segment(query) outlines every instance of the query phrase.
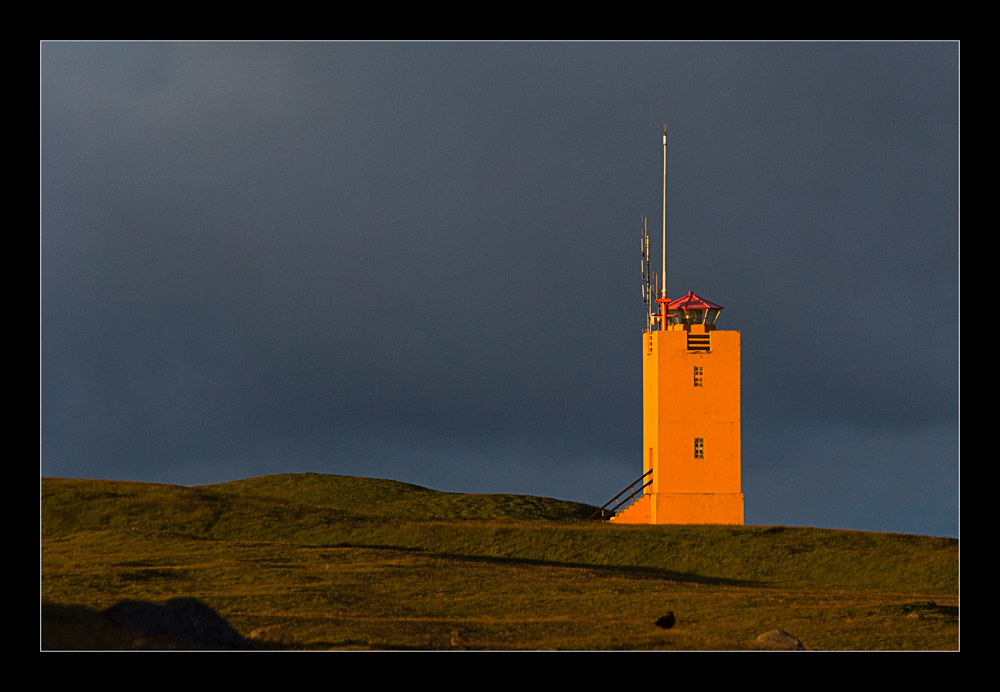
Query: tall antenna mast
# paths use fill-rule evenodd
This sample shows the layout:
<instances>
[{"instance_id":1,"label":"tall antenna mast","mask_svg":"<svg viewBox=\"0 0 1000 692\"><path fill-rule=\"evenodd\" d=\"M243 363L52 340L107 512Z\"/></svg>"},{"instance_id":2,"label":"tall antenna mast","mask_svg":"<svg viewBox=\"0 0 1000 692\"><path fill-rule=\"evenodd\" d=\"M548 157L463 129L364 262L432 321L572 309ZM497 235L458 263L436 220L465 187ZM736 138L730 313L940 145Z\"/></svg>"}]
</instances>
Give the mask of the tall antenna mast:
<instances>
[{"instance_id":1,"label":"tall antenna mast","mask_svg":"<svg viewBox=\"0 0 1000 692\"><path fill-rule=\"evenodd\" d=\"M667 294L666 240L666 232L667 218L666 211L667 189L667 132L664 120L663 141L663 229L662 262L662 270L663 284L661 297L666 298Z\"/></svg>"}]
</instances>

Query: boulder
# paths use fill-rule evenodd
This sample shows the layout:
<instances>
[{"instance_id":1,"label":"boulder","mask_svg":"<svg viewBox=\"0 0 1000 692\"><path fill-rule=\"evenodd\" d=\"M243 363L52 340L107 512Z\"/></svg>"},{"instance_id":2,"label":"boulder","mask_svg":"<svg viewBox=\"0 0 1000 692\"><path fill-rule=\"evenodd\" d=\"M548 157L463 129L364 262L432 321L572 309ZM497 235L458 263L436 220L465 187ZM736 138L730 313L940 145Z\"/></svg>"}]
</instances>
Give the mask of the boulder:
<instances>
[{"instance_id":1,"label":"boulder","mask_svg":"<svg viewBox=\"0 0 1000 692\"><path fill-rule=\"evenodd\" d=\"M676 621L675 615L672 611L668 611L667 613L656 621L654 625L662 629L670 629L675 625Z\"/></svg>"},{"instance_id":2,"label":"boulder","mask_svg":"<svg viewBox=\"0 0 1000 692\"><path fill-rule=\"evenodd\" d=\"M804 648L800 640L783 630L777 629L762 633L757 639L757 643L771 649L792 650L803 650Z\"/></svg>"},{"instance_id":3,"label":"boulder","mask_svg":"<svg viewBox=\"0 0 1000 692\"><path fill-rule=\"evenodd\" d=\"M146 601L121 601L102 612L106 618L126 631L139 635L145 640L139 645L143 648L212 650L221 649L249 649L248 644L229 623L208 606L194 598L174 598L161 605Z\"/></svg>"}]
</instances>

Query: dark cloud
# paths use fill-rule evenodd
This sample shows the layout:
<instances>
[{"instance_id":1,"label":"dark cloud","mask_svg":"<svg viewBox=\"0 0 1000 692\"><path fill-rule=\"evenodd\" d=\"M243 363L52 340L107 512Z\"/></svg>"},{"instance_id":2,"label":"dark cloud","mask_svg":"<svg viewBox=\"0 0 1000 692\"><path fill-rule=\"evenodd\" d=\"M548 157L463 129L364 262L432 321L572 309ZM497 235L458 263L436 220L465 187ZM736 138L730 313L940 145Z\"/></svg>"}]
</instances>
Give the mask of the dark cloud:
<instances>
[{"instance_id":1,"label":"dark cloud","mask_svg":"<svg viewBox=\"0 0 1000 692\"><path fill-rule=\"evenodd\" d=\"M52 43L42 45L42 473L197 482L287 470L382 474L445 489L535 492L598 502L637 471L641 413L639 335L643 322L637 271L639 214L659 225L661 97L670 132L669 291L694 291L727 307L719 326L743 331L744 472L748 509L791 478L824 479L838 453L870 439L926 442L921 478L939 478L940 521L928 529L900 499L893 522L849 508L827 514L859 527L957 533L958 287L957 44L86 44ZM773 440L785 433L816 452L802 457ZM893 457L893 473L915 474L905 459ZM788 514L754 509L754 522Z\"/></svg>"}]
</instances>

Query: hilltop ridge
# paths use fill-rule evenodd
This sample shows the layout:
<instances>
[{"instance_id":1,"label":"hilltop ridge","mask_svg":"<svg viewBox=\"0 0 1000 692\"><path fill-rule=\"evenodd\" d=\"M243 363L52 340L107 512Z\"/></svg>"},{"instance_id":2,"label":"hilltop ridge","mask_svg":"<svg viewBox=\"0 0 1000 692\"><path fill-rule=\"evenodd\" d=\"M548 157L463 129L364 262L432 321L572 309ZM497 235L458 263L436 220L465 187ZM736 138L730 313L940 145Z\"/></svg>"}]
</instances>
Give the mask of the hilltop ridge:
<instances>
[{"instance_id":1,"label":"hilltop ridge","mask_svg":"<svg viewBox=\"0 0 1000 692\"><path fill-rule=\"evenodd\" d=\"M958 541L948 538L781 526L624 526L580 520L594 509L582 504L529 496L448 493L390 480L316 474L280 474L196 487L115 481L42 478L43 599L103 609L124 598L160 600L179 597L201 598L243 632L270 625L293 628L295 641L308 648L342 647L357 640L365 648L404 646L447 648L454 629L474 648L753 648L752 639L776 622L814 648L953 648L957 641ZM667 639L649 628L668 604L680 623ZM914 612L927 621L920 625L899 619Z\"/></svg>"}]
</instances>

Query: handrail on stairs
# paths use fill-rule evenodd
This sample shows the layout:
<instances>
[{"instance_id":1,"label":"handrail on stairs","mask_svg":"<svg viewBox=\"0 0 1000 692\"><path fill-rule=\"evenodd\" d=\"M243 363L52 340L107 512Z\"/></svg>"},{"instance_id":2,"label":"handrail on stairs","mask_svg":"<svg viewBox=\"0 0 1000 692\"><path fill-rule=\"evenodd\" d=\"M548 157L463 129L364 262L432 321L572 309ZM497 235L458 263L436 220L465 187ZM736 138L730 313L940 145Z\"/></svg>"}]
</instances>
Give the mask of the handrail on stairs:
<instances>
[{"instance_id":1,"label":"handrail on stairs","mask_svg":"<svg viewBox=\"0 0 1000 692\"><path fill-rule=\"evenodd\" d=\"M619 511L622 504L627 505L637 494L641 495L643 490L652 483L652 477L637 489L633 489L635 485L643 482L644 479L652 474L653 470L650 469L641 476L604 505L589 516L586 520L591 520L596 518L605 519L605 512L612 503L615 503L615 511L608 511L609 516L613 516ZM629 496L623 500L618 499L627 492L630 492Z\"/></svg>"}]
</instances>

